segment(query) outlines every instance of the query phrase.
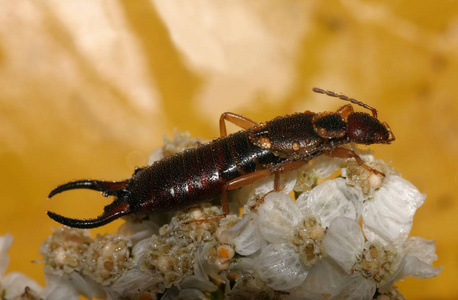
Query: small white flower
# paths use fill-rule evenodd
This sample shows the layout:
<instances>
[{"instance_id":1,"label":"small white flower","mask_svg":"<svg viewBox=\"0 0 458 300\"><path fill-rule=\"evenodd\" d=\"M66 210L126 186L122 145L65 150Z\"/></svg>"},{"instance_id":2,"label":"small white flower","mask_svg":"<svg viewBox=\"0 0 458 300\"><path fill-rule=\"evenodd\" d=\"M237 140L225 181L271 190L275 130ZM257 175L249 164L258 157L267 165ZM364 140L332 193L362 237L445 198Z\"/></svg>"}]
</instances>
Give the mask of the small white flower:
<instances>
[{"instance_id":1,"label":"small white flower","mask_svg":"<svg viewBox=\"0 0 458 300\"><path fill-rule=\"evenodd\" d=\"M426 195L420 192L416 187L406 180L396 175L392 175L386 177L379 189L373 193L373 196L364 203L363 215L363 230L366 237L372 241L377 241L383 244L389 243L399 239L405 241L409 235L413 222L413 218L416 211L424 202Z\"/></svg>"},{"instance_id":2,"label":"small white flower","mask_svg":"<svg viewBox=\"0 0 458 300\"><path fill-rule=\"evenodd\" d=\"M276 247L269 245L263 249L257 260L255 269L262 278L267 281L268 286L272 287L281 286L283 290L297 287L306 276L312 266L318 263L323 257L321 249L321 240L324 235L323 227L327 227L335 219L342 216L348 217L356 221L360 219L362 211L364 197L361 191L346 184L345 178L338 178L333 180L329 180L317 186L310 191L302 194L295 203L289 196L278 193L271 193L265 196L264 201L258 208L258 225L259 231L265 240ZM353 231L359 239L350 242L349 247L356 252L360 243L365 241L359 226ZM271 261L278 251L273 251L279 247L286 249L278 259L282 262L275 265L267 264L267 256ZM289 284L285 286L283 277L288 275L295 270L297 280L289 280ZM348 265L346 269L350 270L354 263L354 259L344 258ZM353 228L349 227L340 229L350 232Z\"/></svg>"},{"instance_id":3,"label":"small white flower","mask_svg":"<svg viewBox=\"0 0 458 300\"><path fill-rule=\"evenodd\" d=\"M358 223L351 219L344 217L339 217L332 222L323 240L323 245L327 254L332 258L344 269L346 273L350 274L357 258L363 250L365 242L365 239Z\"/></svg>"},{"instance_id":4,"label":"small white flower","mask_svg":"<svg viewBox=\"0 0 458 300\"><path fill-rule=\"evenodd\" d=\"M93 281L81 274L84 256L93 241L87 230L77 229L64 226L54 230L53 235L49 236L40 246L40 252L44 258L44 264L46 287L43 293L45 298L54 299L79 299L80 294L89 298L94 297L99 297L103 292L101 287L96 285Z\"/></svg>"},{"instance_id":5,"label":"small white flower","mask_svg":"<svg viewBox=\"0 0 458 300\"><path fill-rule=\"evenodd\" d=\"M433 261L437 260L437 256L435 252L435 246L434 241L429 241L419 237L410 237L398 247L399 251L404 254L402 264L397 273L393 278L378 288L382 292L389 291L397 281L402 280L409 276L417 278L428 278L438 276L441 272L443 267L436 268L432 265Z\"/></svg>"},{"instance_id":6,"label":"small white flower","mask_svg":"<svg viewBox=\"0 0 458 300\"><path fill-rule=\"evenodd\" d=\"M110 285L123 275L127 269L131 267L132 263L129 250L132 246L132 243L129 238L123 236L108 234L104 234L96 237L87 250L84 257L82 271L83 273L104 286Z\"/></svg>"},{"instance_id":7,"label":"small white flower","mask_svg":"<svg viewBox=\"0 0 458 300\"><path fill-rule=\"evenodd\" d=\"M316 243L313 237L321 237L309 226L304 229L304 226L308 225L308 219L304 217L291 198L287 195L280 193L271 193L265 196L264 201L258 208L258 216L257 220L259 231L264 239L271 244L264 247L259 255L255 260L255 271L267 284L270 288L281 290L286 290L294 288L300 285L305 279L310 268L311 260L309 262L308 258L315 258L319 259L320 248L319 243ZM310 246L309 254L304 254L304 247Z\"/></svg>"},{"instance_id":8,"label":"small white flower","mask_svg":"<svg viewBox=\"0 0 458 300\"><path fill-rule=\"evenodd\" d=\"M151 241L151 237L140 241L133 247L132 252L133 262L134 266L126 272L107 289L106 290L107 294L113 299L120 296L133 298L143 294L150 290L152 295L156 295L157 290L151 289L151 287L156 287L161 281L160 276L152 276L149 272L141 270L139 267L142 261L142 255L148 251Z\"/></svg>"},{"instance_id":9,"label":"small white flower","mask_svg":"<svg viewBox=\"0 0 458 300\"><path fill-rule=\"evenodd\" d=\"M362 215L363 221L363 232L369 240L387 244L398 239L405 240L408 236L412 227L413 219L416 209L422 205L426 196L408 181L402 178L385 163L379 160L374 160L372 156L367 154L367 161L374 161L378 168L384 171L386 177L379 182L374 183L373 177L378 178L382 176L374 174L356 165L349 168L342 172L344 176L350 176L348 172L362 172L357 181L353 175L351 179L338 178L325 181L311 190L302 194L297 200L296 204L304 214L308 213L320 217L323 227L327 227L337 216L345 216L359 222ZM365 194L362 187L366 187L370 192ZM348 183L357 184L354 188Z\"/></svg>"},{"instance_id":10,"label":"small white flower","mask_svg":"<svg viewBox=\"0 0 458 300\"><path fill-rule=\"evenodd\" d=\"M403 178L386 163L381 160L376 160L370 152L370 151L355 150L363 159L367 165L384 173L385 177L379 174L376 174L361 167L353 160L348 161L346 167L342 169L342 175L346 180L349 185L353 185L357 188L361 190L366 197L363 206L362 216L363 220L363 232L369 240L387 244L399 239L405 242L410 232L413 221L413 217L416 211L423 203L426 197L425 194L421 193L415 186Z\"/></svg>"},{"instance_id":11,"label":"small white flower","mask_svg":"<svg viewBox=\"0 0 458 300\"><path fill-rule=\"evenodd\" d=\"M9 263L9 259L8 252L12 244L13 240L13 239L10 233L0 237L0 291L2 299L12 299L21 296L25 292L27 287L32 289L35 292L41 293L42 287L38 285L35 281L30 279L22 273L14 272L5 275L5 273Z\"/></svg>"},{"instance_id":12,"label":"small white flower","mask_svg":"<svg viewBox=\"0 0 458 300\"><path fill-rule=\"evenodd\" d=\"M258 226L258 214L254 213L250 213L250 208L261 198L270 192L274 189L274 178L273 175L258 181L251 185L242 188L234 193L231 198L233 201L237 201L241 205L245 204L244 209L245 214L243 216L236 225L222 232L221 237L221 242L233 244L237 253L243 255L250 255L256 252L266 244L266 241L260 231L260 226ZM296 176L295 172L288 172L280 176L280 185L282 188L278 194L289 194L293 189L296 182Z\"/></svg>"},{"instance_id":13,"label":"small white flower","mask_svg":"<svg viewBox=\"0 0 458 300\"><path fill-rule=\"evenodd\" d=\"M260 232L266 241L273 243L279 243L286 242L291 239L291 235L294 227L296 227L303 218L301 211L296 206L291 197L280 193L271 193L265 196L264 201L258 208L258 223Z\"/></svg>"},{"instance_id":14,"label":"small white flower","mask_svg":"<svg viewBox=\"0 0 458 300\"><path fill-rule=\"evenodd\" d=\"M432 260L436 259L435 248L432 243L418 238L410 238L405 243L397 244L382 244L377 241L366 240L358 223L348 218L339 217L332 222L322 243L326 252L348 275L341 277L341 284L335 284L343 289L338 292L339 298L344 296L356 299L371 299L376 288L380 288L382 292L389 290L395 282L408 276L422 278L436 276L440 273L441 269L432 267Z\"/></svg>"},{"instance_id":15,"label":"small white flower","mask_svg":"<svg viewBox=\"0 0 458 300\"><path fill-rule=\"evenodd\" d=\"M323 245L329 257L331 258L345 271L346 275L339 277L337 282L334 283L337 288L333 292L333 296L344 296L350 299L372 299L376 288L376 282L372 276L365 274L366 270L355 270L356 265L366 258L365 239L361 231L359 224L353 220L343 217L339 217L334 220L329 228L323 241ZM328 272L334 273L337 266L332 266Z\"/></svg>"},{"instance_id":16,"label":"small white flower","mask_svg":"<svg viewBox=\"0 0 458 300\"><path fill-rule=\"evenodd\" d=\"M214 278L221 281L225 281L224 278L217 275L218 270L217 271L214 264L209 263L209 253L213 245L211 244L207 244L197 250L194 266L194 274L183 279L180 283L179 287L173 286L166 291L161 299L173 299L177 300L182 299L208 299L203 292L215 292L218 288L214 283L210 281L207 274L212 273L216 275ZM216 271L215 274L212 270Z\"/></svg>"}]
</instances>

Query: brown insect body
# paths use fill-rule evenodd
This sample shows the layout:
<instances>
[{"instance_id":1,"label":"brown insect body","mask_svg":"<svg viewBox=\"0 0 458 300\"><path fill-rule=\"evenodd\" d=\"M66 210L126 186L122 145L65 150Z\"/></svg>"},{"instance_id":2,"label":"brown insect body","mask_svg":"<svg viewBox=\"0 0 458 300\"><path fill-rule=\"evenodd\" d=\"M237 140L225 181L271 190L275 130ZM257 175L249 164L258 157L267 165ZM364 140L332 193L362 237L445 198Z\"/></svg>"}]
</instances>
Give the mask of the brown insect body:
<instances>
[{"instance_id":1,"label":"brown insect body","mask_svg":"<svg viewBox=\"0 0 458 300\"><path fill-rule=\"evenodd\" d=\"M329 150L335 145L342 144L346 142L345 136L337 136L324 139L320 134L323 127L316 128L314 120L318 114L308 112L278 117L260 126L253 128L250 134L250 140L256 145L265 149L271 150L276 156L293 160L305 159L317 156L325 150ZM328 124L324 124L328 130L335 130L333 122L328 122ZM339 130L346 130L346 123L340 120ZM317 121L322 121L319 117ZM323 117L328 119L328 116Z\"/></svg>"},{"instance_id":2,"label":"brown insect body","mask_svg":"<svg viewBox=\"0 0 458 300\"><path fill-rule=\"evenodd\" d=\"M365 165L361 159L351 150L339 146L353 142L365 144L382 143L388 144L395 139L387 124L378 121L376 110L362 103L348 97L317 89L313 91L344 99L372 110L372 116L366 113L354 112L350 104L344 106L335 112L314 113L310 111L279 117L265 123L258 124L242 116L230 113L223 114L220 121L222 137L213 141L160 160L147 167L137 169L131 178L123 181L113 182L94 180L83 180L71 182L58 186L50 193L49 198L63 191L81 188L101 191L106 196L116 196L115 202L106 206L102 215L95 219L72 219L51 212L47 214L54 220L65 225L80 228L92 228L101 226L127 214L148 213L159 213L177 210L198 204L221 196L225 215L229 212L226 191L244 186L269 175L296 169L321 154L345 158L354 157L358 163L374 172L378 172ZM226 136L225 121L231 121L246 129Z\"/></svg>"}]
</instances>

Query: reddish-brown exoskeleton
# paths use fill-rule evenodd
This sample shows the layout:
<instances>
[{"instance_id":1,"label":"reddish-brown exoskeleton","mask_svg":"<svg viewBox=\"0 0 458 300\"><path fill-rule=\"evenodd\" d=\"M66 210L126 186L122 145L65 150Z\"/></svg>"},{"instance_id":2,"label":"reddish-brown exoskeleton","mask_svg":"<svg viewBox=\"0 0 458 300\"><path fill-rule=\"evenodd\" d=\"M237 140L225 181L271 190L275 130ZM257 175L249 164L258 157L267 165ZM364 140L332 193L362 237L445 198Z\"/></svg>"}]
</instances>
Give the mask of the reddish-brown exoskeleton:
<instances>
[{"instance_id":1,"label":"reddish-brown exoskeleton","mask_svg":"<svg viewBox=\"0 0 458 300\"><path fill-rule=\"evenodd\" d=\"M370 110L372 115L361 112L355 112L351 104L344 105L335 112L314 113L310 111L279 117L265 123L259 124L243 116L232 113L224 113L220 119L220 128L221 138L163 159L156 162L149 166L137 169L131 178L121 181L82 180L70 182L57 187L49 193L49 198L63 191L82 188L100 191L105 196L116 196L114 202L106 206L102 215L94 219L75 219L64 217L52 212L48 212L49 217L58 222L71 227L82 228L92 228L102 226L124 215L141 213L149 214L174 211L208 201L217 197L221 197L224 215L229 213L227 191L242 187L272 174L278 174L297 169L317 156L324 155L343 158L354 158L358 164L374 173L384 174L365 165L362 159L350 149L341 146L349 143L370 144L388 144L396 139L388 125L377 120L377 110L354 99L328 91L315 88L315 92L339 98ZM236 124L245 130L227 135L225 121ZM279 177L275 175L275 189L279 189Z\"/></svg>"}]
</instances>

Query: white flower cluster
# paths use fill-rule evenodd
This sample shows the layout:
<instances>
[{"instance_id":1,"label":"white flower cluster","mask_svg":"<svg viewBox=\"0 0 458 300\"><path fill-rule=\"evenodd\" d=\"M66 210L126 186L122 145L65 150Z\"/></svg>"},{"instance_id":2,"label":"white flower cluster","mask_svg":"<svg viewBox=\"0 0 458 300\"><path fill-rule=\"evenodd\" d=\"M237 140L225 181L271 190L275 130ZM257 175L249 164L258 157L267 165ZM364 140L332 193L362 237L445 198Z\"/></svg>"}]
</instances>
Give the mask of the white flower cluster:
<instances>
[{"instance_id":1,"label":"white flower cluster","mask_svg":"<svg viewBox=\"0 0 458 300\"><path fill-rule=\"evenodd\" d=\"M372 157L367 157L371 167L382 166L386 177L373 174L355 164L348 163L342 170L342 177L327 180L318 185L314 179L312 184L306 184L310 189L303 191L295 202L288 194L291 190L286 188L280 193L270 193L266 195L256 211L252 210L245 214L237 225L222 233L227 243L234 245L236 253L253 258L253 271L251 275L260 279L271 289L288 293L283 299L371 299L377 295L386 295L393 299L401 296L393 286L396 282L408 276L420 278L437 276L441 270L432 266L432 262L436 259L434 243L417 237L408 237L416 209L422 204L425 198L412 184L402 178L381 161L371 162ZM301 178L318 178L320 174L330 175L335 170L323 163L329 158L320 158L299 172L307 172ZM344 174L360 174L357 176L344 176ZM313 168L315 162L317 169Z\"/></svg>"},{"instance_id":2,"label":"white flower cluster","mask_svg":"<svg viewBox=\"0 0 458 300\"><path fill-rule=\"evenodd\" d=\"M437 276L442 269L433 267L432 262L437 259L434 242L417 237L409 237L414 215L425 199L425 195L381 160L375 160L372 154L355 149L367 164L385 175L377 174L359 166L355 161L319 156L297 171L280 175L281 192L274 192L273 176L233 192L229 195L233 212L243 208L243 215L231 215L221 218L222 209L208 203L172 214L128 218L115 235L107 234L92 239L87 231L63 227L56 229L40 248L44 258L47 287L43 290L37 290L43 299L79 299L79 295L108 299L347 299L404 299L395 286L396 282L408 276L422 278ZM156 160L202 142L180 132L163 147L153 154ZM5 279L2 284L10 295Z\"/></svg>"}]
</instances>

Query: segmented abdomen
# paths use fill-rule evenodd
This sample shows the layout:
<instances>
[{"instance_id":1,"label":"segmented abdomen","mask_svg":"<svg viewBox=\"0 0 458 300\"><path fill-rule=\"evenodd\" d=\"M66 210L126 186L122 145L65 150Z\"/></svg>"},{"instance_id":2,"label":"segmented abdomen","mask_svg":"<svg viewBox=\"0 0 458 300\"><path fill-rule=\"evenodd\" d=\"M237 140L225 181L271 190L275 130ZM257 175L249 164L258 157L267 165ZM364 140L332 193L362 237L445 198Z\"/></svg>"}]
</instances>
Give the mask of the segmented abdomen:
<instances>
[{"instance_id":1,"label":"segmented abdomen","mask_svg":"<svg viewBox=\"0 0 458 300\"><path fill-rule=\"evenodd\" d=\"M153 212L157 213L176 210L210 200L220 195L223 187L227 182L248 173L251 173L269 163L279 163L282 159L273 155L271 151L262 149L252 144L249 139L249 130L238 132L177 154L159 161L140 171L133 176L129 184L131 210L137 212Z\"/></svg>"}]
</instances>

